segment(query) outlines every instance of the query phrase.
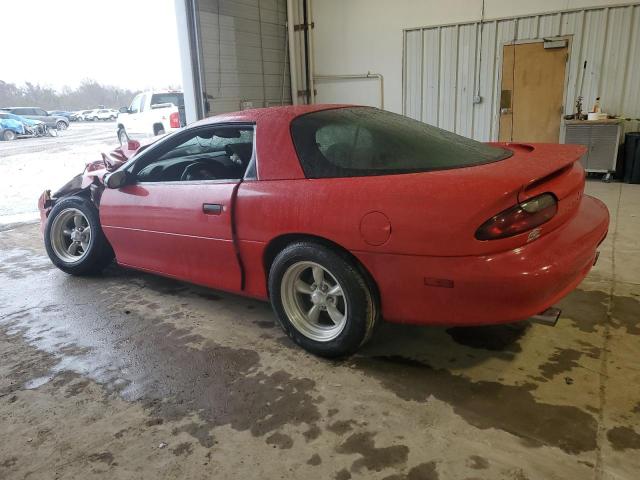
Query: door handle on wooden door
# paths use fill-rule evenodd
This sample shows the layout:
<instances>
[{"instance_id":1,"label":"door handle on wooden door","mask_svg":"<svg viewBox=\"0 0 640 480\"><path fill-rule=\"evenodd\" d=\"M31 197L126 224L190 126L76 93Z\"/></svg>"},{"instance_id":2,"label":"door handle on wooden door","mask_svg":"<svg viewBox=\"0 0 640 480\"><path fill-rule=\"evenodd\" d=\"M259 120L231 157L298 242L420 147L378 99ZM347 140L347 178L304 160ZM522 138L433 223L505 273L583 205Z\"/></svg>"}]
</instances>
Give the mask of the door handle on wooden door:
<instances>
[{"instance_id":1,"label":"door handle on wooden door","mask_svg":"<svg viewBox=\"0 0 640 480\"><path fill-rule=\"evenodd\" d=\"M223 205L219 204L214 204L204 203L202 207L203 213L213 215L219 215L222 213L223 209Z\"/></svg>"}]
</instances>

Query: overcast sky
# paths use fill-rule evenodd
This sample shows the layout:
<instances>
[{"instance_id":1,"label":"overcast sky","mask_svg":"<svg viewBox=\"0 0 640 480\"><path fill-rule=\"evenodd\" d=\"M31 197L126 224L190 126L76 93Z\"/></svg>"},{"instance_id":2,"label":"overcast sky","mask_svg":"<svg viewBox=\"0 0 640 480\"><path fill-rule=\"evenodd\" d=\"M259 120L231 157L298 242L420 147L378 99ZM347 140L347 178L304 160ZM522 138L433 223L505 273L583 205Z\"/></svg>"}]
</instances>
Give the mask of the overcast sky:
<instances>
[{"instance_id":1,"label":"overcast sky","mask_svg":"<svg viewBox=\"0 0 640 480\"><path fill-rule=\"evenodd\" d=\"M140 89L181 85L178 42L173 0L3 0L0 21L3 48L0 57L0 80L21 84L26 81L51 86L58 89L65 85L75 87L85 78L94 79L101 83L135 90Z\"/></svg>"}]
</instances>

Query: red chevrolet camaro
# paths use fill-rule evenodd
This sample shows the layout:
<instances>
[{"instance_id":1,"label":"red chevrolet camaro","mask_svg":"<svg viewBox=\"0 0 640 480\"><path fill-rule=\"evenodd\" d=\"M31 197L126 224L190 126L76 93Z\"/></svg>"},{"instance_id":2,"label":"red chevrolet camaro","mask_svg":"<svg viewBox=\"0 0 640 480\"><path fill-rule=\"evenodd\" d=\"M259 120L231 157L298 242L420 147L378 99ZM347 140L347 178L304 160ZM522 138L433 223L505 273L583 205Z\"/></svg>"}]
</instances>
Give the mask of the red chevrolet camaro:
<instances>
[{"instance_id":1,"label":"red chevrolet camaro","mask_svg":"<svg viewBox=\"0 0 640 480\"><path fill-rule=\"evenodd\" d=\"M132 142L94 162L55 194L44 192L39 201L46 251L55 265L67 273L78 275L98 272L115 259L119 265L262 299L269 299L284 330L303 348L325 357L351 354L369 338L378 319L415 324L475 325L520 321L545 310L576 287L595 262L597 248L607 234L609 217L604 203L583 194L585 175L578 161L585 149L572 145L530 144L483 144L395 114L368 107L316 105L251 110L208 118L144 147Z\"/></svg>"}]
</instances>

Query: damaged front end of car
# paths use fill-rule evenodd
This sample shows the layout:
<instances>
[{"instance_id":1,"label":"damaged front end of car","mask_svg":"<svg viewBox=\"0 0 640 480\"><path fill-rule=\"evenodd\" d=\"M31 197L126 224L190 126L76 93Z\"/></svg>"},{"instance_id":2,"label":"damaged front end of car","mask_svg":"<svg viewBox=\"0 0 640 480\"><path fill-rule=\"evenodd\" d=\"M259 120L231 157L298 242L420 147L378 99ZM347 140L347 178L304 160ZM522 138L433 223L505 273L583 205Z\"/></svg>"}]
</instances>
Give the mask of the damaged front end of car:
<instances>
[{"instance_id":1,"label":"damaged front end of car","mask_svg":"<svg viewBox=\"0 0 640 480\"><path fill-rule=\"evenodd\" d=\"M87 163L83 172L77 175L59 189L53 193L49 190L45 190L38 199L38 207L40 214L40 229L43 234L49 213L58 200L73 195L79 195L86 196L99 208L101 195L105 187L104 182L106 174L115 171L137 153L141 148L140 142L131 139L127 144L117 148L110 152L101 154L102 158Z\"/></svg>"}]
</instances>

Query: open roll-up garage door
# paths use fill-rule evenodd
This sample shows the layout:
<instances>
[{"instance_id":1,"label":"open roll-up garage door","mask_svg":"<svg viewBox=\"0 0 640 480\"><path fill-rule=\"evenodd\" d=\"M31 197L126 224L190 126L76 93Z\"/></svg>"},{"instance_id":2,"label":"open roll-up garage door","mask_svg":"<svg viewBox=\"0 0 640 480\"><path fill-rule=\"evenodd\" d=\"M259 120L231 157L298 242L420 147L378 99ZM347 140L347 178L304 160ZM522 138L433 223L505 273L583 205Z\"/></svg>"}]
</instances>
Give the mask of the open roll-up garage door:
<instances>
[{"instance_id":1,"label":"open roll-up garage door","mask_svg":"<svg viewBox=\"0 0 640 480\"><path fill-rule=\"evenodd\" d=\"M192 63L190 71L194 77L194 100L198 107L197 117L210 116L215 114L249 108L291 104L291 94L286 29L287 13L286 0L184 0L187 21L191 24L188 29ZM188 98L187 86L184 94Z\"/></svg>"}]
</instances>

